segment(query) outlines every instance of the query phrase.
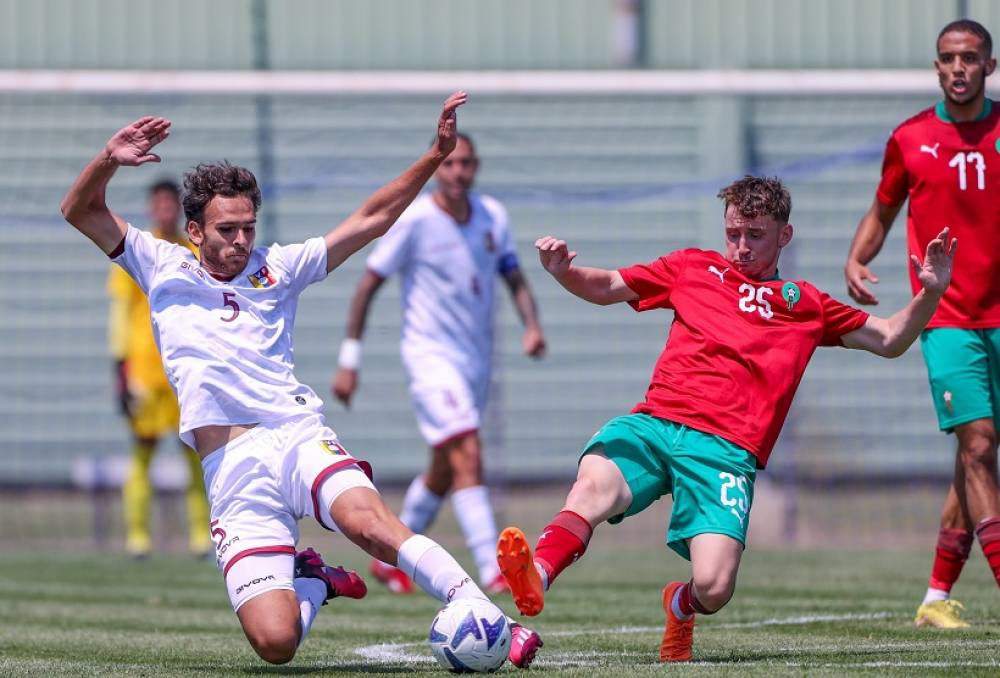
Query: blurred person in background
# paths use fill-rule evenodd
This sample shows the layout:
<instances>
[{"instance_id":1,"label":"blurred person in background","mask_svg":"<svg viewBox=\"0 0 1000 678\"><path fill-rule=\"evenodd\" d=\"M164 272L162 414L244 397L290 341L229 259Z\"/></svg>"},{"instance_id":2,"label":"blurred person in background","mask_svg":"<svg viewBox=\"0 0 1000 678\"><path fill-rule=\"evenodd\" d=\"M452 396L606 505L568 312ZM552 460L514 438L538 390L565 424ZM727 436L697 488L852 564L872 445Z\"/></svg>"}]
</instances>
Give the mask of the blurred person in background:
<instances>
[{"instance_id":1,"label":"blurred person in background","mask_svg":"<svg viewBox=\"0 0 1000 678\"><path fill-rule=\"evenodd\" d=\"M661 592L666 624L660 647L660 661L691 661L695 614L715 614L731 600L745 544L757 471L765 468L807 364L818 347L835 346L864 350L889 358L900 356L918 337L948 286L956 244L945 229L926 245L926 258L910 257L922 289L905 307L888 318L880 318L841 303L804 280L783 280L778 271L779 256L792 239L791 196L779 179L747 176L723 189L725 251L677 250L651 262L615 270L578 266L566 242L547 235L536 242L543 267L570 293L598 306L627 302L635 311L673 310L667 341L657 361L644 400L628 414L611 419L583 446L576 479L562 509L542 531L533 552L522 530L508 526L496 545L498 561L520 613L531 616L542 611L546 594L560 573L583 556L596 527L605 522L615 524L645 509L668 493L673 499L666 545L691 563L691 580L670 582Z\"/></svg>"},{"instance_id":2,"label":"blurred person in background","mask_svg":"<svg viewBox=\"0 0 1000 678\"><path fill-rule=\"evenodd\" d=\"M878 304L878 299L864 281L879 282L868 266L880 250L904 202L908 199L907 238L909 254L919 254L944 224L965 243L955 277L920 341L940 430L956 435L957 443L954 477L944 505L928 588L916 614L915 624L949 628L968 627L960 616L961 604L949 597L977 537L997 582L1000 586L1000 500L997 483L997 431L1000 426L1000 162L1000 106L985 96L985 81L995 68L990 33L978 22L960 19L945 26L938 35L935 65L944 99L896 127L886 146L881 179L871 206L857 227L844 270L849 293L859 304ZM915 294L922 288L912 271L910 283Z\"/></svg>"},{"instance_id":3,"label":"blurred person in background","mask_svg":"<svg viewBox=\"0 0 1000 678\"><path fill-rule=\"evenodd\" d=\"M161 437L175 435L179 425L180 411L176 396L167 379L153 335L148 301L142 290L120 266L112 266L108 277L108 291L110 298L109 341L114 364L117 403L129 426L133 441L132 455L123 489L123 503L126 531L126 551L136 559L149 556L152 544L150 532L150 512L153 489L150 477L150 464ZM200 460L194 450L182 444L182 452L190 470L190 482L186 493L189 549L193 555L208 556L214 548L209 533L209 508L203 485ZM148 188L148 210L151 221L150 231L154 237L198 251L180 231L181 211L180 188L174 181L163 179Z\"/></svg>"},{"instance_id":4,"label":"blurred person in background","mask_svg":"<svg viewBox=\"0 0 1000 678\"><path fill-rule=\"evenodd\" d=\"M541 359L546 346L532 293L520 268L506 210L496 199L472 190L480 163L473 140L460 133L456 148L435 173L435 190L416 199L372 252L349 309L346 338L342 344L332 392L347 407L358 388L362 337L371 301L386 279L397 273L401 275L403 327L401 349L419 429L430 449L429 469L412 480L399 517L413 532L422 533L433 523L449 490L456 517L479 571L481 585L491 594L507 590L494 556L497 530L487 487L483 483L482 445L479 431L489 392L493 354L495 280L503 278L525 329L522 344L525 355ZM413 587L403 572L380 561L372 562L372 574L396 592L410 592Z\"/></svg>"}]
</instances>

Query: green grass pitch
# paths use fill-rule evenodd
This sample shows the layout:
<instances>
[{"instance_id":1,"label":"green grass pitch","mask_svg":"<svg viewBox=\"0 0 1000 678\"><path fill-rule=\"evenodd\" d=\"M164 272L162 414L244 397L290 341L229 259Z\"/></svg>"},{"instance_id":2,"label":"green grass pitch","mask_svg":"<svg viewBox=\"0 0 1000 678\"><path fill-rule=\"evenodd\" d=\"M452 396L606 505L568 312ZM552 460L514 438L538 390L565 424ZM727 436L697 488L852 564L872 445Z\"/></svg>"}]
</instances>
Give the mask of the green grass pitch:
<instances>
[{"instance_id":1,"label":"green grass pitch","mask_svg":"<svg viewBox=\"0 0 1000 678\"><path fill-rule=\"evenodd\" d=\"M695 663L665 667L656 662L662 619L658 591L667 580L686 577L687 565L661 547L616 543L613 530L601 530L586 557L563 575L534 624L547 643L530 672L564 676L701 675L997 675L1000 670L1000 595L980 555L972 557L956 590L974 627L960 632L913 628L911 618L925 582L930 552L821 552L750 550L746 555L735 600L718 615L700 618L695 637ZM262 675L317 676L355 674L386 676L415 673L444 675L432 661L425 641L428 625L439 604L425 596L394 597L374 582L366 600L334 601L322 610L309 637L292 664L273 668L255 657L243 637L214 564L174 555L137 563L116 555L8 555L0 555L0 676L229 676ZM357 549L327 536L319 548L329 559L362 569L367 561ZM453 536L443 540L464 556ZM513 612L510 598L499 598L500 605Z\"/></svg>"}]
</instances>

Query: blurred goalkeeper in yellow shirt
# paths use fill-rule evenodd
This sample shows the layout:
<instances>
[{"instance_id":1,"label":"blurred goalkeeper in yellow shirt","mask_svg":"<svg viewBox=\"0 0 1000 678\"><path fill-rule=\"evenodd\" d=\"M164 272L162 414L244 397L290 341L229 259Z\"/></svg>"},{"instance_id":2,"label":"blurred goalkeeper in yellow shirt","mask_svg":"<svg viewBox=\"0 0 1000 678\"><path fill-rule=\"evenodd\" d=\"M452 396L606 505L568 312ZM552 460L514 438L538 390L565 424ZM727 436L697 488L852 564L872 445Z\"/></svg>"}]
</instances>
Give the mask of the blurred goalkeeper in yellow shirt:
<instances>
[{"instance_id":1,"label":"blurred goalkeeper in yellow shirt","mask_svg":"<svg viewBox=\"0 0 1000 678\"><path fill-rule=\"evenodd\" d=\"M176 397L165 374L153 336L147 299L139 287L120 266L112 266L108 281L110 301L109 348L115 361L116 389L121 412L127 417L133 438L133 453L127 477L123 487L123 500L126 528L126 551L136 558L146 557L151 550L150 515L152 488L149 476L150 464L159 439L165 435L176 435L179 427L179 409ZM164 180L151 185L148 192L148 208L152 222L151 233L158 238L184 245L196 252L196 248L182 234L178 226L181 216L180 189L174 181ZM214 551L209 532L209 509L202 482L202 468L197 454L190 448L181 446L189 466L191 480L187 493L187 510L189 530L189 547L192 553L203 555Z\"/></svg>"}]
</instances>

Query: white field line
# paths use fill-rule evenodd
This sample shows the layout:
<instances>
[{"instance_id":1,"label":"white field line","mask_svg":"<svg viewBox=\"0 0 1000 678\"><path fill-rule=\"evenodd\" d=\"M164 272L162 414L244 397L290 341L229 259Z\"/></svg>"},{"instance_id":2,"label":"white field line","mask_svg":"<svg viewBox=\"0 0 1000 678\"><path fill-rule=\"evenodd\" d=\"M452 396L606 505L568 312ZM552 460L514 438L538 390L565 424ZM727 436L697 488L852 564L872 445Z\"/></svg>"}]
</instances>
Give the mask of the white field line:
<instances>
[{"instance_id":1,"label":"white field line","mask_svg":"<svg viewBox=\"0 0 1000 678\"><path fill-rule=\"evenodd\" d=\"M702 625L698 627L698 632L706 632L718 629L748 629L768 627L772 626L801 625L816 623L842 621L854 621L891 618L896 615L889 612L877 612L875 613L857 613L812 615L781 618L773 618L757 621ZM659 632L663 630L663 625L657 626L627 626L604 629L590 629L547 632L545 637L572 637L597 634L602 635L608 635Z\"/></svg>"},{"instance_id":2,"label":"white field line","mask_svg":"<svg viewBox=\"0 0 1000 678\"><path fill-rule=\"evenodd\" d=\"M380 643L356 648L353 653L367 660L378 663L424 664L435 662L427 652L415 653L411 649L427 647L423 641L402 643ZM768 619L754 622L708 625L699 630L708 631L713 629L758 628L773 626L789 626L838 621L855 621L888 618L894 616L888 612L877 613L827 614ZM593 665L595 659L606 657L622 657L633 656L626 653L593 651L589 652L547 653L539 657L538 663L544 665L552 663L564 665L568 663ZM659 632L663 626L621 627L605 629L585 629L548 632L544 637L577 637L591 635L617 635ZM796 652L805 648L795 648ZM921 643L913 646L925 645Z\"/></svg>"},{"instance_id":3,"label":"white field line","mask_svg":"<svg viewBox=\"0 0 1000 678\"><path fill-rule=\"evenodd\" d=\"M1000 667L1000 662L994 660L990 661L875 661L851 663L824 663L826 664L786 662L785 666L792 668L948 668L971 667Z\"/></svg>"}]
</instances>

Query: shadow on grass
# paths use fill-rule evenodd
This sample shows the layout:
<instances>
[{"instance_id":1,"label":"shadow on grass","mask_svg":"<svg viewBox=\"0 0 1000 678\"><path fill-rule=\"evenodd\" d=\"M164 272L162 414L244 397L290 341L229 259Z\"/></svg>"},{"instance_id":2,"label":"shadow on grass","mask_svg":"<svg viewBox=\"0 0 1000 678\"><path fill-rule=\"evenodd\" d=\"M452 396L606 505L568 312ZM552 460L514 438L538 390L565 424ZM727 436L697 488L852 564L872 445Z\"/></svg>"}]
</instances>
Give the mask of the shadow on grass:
<instances>
[{"instance_id":1,"label":"shadow on grass","mask_svg":"<svg viewBox=\"0 0 1000 678\"><path fill-rule=\"evenodd\" d=\"M382 664L346 663L315 666L277 666L265 665L250 667L246 667L232 671L230 675L265 676L269 675L284 676L292 676L322 674L406 674L428 672L441 673L440 667L428 664L426 668L407 666L395 666ZM218 670L219 666L200 666L195 668L206 671Z\"/></svg>"}]
</instances>

